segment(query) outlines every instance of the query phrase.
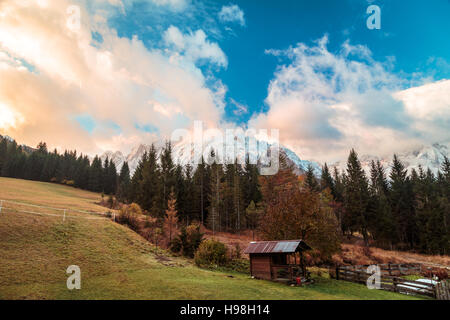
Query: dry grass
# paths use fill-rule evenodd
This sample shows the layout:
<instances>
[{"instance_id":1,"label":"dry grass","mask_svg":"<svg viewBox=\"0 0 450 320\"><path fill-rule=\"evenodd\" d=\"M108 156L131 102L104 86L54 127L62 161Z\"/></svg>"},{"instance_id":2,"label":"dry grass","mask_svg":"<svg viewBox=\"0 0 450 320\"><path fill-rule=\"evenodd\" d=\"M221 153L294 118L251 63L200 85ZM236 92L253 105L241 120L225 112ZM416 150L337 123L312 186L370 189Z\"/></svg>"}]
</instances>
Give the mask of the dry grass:
<instances>
[{"instance_id":1,"label":"dry grass","mask_svg":"<svg viewBox=\"0 0 450 320\"><path fill-rule=\"evenodd\" d=\"M420 263L426 265L440 267L445 267L450 268L450 256L431 255L427 255L409 252L393 251L385 250L378 248L371 248L371 253L375 260L381 263ZM353 245L348 244L344 244L343 247L347 248L351 251L359 251L361 247Z\"/></svg>"},{"instance_id":2,"label":"dry grass","mask_svg":"<svg viewBox=\"0 0 450 320\"><path fill-rule=\"evenodd\" d=\"M157 249L138 235L125 227L108 220L67 219L63 221L58 217L44 217L4 210L0 215L0 299L233 299L307 299L421 299L414 297L376 290L369 290L364 286L348 282L319 277L314 285L302 288L293 288L272 282L253 280L246 274L203 270L196 267L188 260L174 257L166 257L167 253ZM0 199L5 199L55 207L69 207L83 210L104 211L102 207L95 205L101 199L100 195L63 186L27 181L0 178ZM82 271L82 290L69 291L66 286L67 275L66 268L73 264L79 265Z\"/></svg>"},{"instance_id":3,"label":"dry grass","mask_svg":"<svg viewBox=\"0 0 450 320\"><path fill-rule=\"evenodd\" d=\"M61 185L42 182L29 181L17 179L4 178L0 178L0 200L7 200L16 201L29 204L38 204L43 206L81 210L97 212L105 212L106 208L98 204L102 201L100 194Z\"/></svg>"},{"instance_id":4,"label":"dry grass","mask_svg":"<svg viewBox=\"0 0 450 320\"><path fill-rule=\"evenodd\" d=\"M336 264L343 265L363 265L389 263L420 263L426 266L442 268L450 268L450 256L428 255L408 252L384 250L379 248L371 247L369 251L362 246L363 241L356 237L351 242L342 244L342 249L341 253L334 255L333 260ZM216 232L214 238L226 244L230 250L234 250L237 243L243 251L253 239L251 231L243 231L240 235L222 232ZM211 230L204 229L206 239L214 237Z\"/></svg>"},{"instance_id":5,"label":"dry grass","mask_svg":"<svg viewBox=\"0 0 450 320\"><path fill-rule=\"evenodd\" d=\"M230 253L236 251L236 246L238 245L243 253L251 241L254 241L252 235L252 231L242 231L240 235L239 234L235 234L223 232L214 232L214 236L212 231L208 229L203 228L201 230L204 234L204 238L209 239L213 239L221 242L225 244ZM248 256L243 254L243 258L248 258Z\"/></svg>"}]
</instances>

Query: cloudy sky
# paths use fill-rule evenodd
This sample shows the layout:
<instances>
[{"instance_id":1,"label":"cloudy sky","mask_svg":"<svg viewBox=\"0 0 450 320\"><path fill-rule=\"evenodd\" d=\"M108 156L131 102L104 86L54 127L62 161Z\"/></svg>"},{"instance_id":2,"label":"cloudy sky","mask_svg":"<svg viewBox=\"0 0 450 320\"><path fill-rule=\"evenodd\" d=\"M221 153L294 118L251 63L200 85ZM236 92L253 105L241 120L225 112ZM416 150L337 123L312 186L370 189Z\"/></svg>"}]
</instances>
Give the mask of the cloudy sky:
<instances>
[{"instance_id":1,"label":"cloudy sky","mask_svg":"<svg viewBox=\"0 0 450 320\"><path fill-rule=\"evenodd\" d=\"M361 0L321 1L254 0L236 1L162 0L0 0L0 134L6 134L23 143L33 146L44 140L52 147L73 149L92 154L110 150L128 152L138 143L149 143L169 137L175 129L192 127L195 120L202 120L207 127L247 127L280 130L281 142L295 151L304 159L333 162L344 158L352 147L360 152L384 156L422 144L450 141L450 0L418 1L373 1ZM371 3L381 7L381 30L368 30L366 21L370 15L365 11Z\"/></svg>"}]
</instances>

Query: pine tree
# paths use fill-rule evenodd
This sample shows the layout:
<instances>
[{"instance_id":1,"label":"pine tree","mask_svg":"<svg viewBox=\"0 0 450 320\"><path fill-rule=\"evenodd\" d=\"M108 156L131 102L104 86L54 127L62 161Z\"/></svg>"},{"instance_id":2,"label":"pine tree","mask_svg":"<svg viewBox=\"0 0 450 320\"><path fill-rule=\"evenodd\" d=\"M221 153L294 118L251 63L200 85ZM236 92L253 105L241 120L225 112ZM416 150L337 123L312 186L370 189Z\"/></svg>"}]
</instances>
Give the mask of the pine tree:
<instances>
[{"instance_id":1,"label":"pine tree","mask_svg":"<svg viewBox=\"0 0 450 320\"><path fill-rule=\"evenodd\" d=\"M378 244L384 247L392 249L392 244L395 239L394 234L395 234L394 223L392 217L392 210L389 201L388 184L384 168L378 160L376 163L372 160L371 164L370 195L370 199L368 211L368 220L369 230Z\"/></svg>"},{"instance_id":2,"label":"pine tree","mask_svg":"<svg viewBox=\"0 0 450 320\"><path fill-rule=\"evenodd\" d=\"M100 159L97 155L93 160L90 170L89 177L89 189L92 191L97 192L101 192L103 187L102 183L102 179L103 173L102 164Z\"/></svg>"},{"instance_id":3,"label":"pine tree","mask_svg":"<svg viewBox=\"0 0 450 320\"><path fill-rule=\"evenodd\" d=\"M412 185L402 162L399 160L397 155L394 155L392 167L390 175L391 185L390 198L390 202L392 206L392 212L395 223L397 229L396 233L402 246L407 246L407 248L413 248L416 240L416 224L413 206L414 206L414 196L412 190Z\"/></svg>"},{"instance_id":4,"label":"pine tree","mask_svg":"<svg viewBox=\"0 0 450 320\"><path fill-rule=\"evenodd\" d=\"M310 191L314 192L318 192L320 188L316 177L314 173L314 169L311 164L309 164L306 172L305 185Z\"/></svg>"},{"instance_id":5,"label":"pine tree","mask_svg":"<svg viewBox=\"0 0 450 320\"><path fill-rule=\"evenodd\" d=\"M184 209L185 213L188 218L188 222L193 221L200 221L201 217L200 212L198 209L198 202L196 196L196 187L194 182L193 171L191 164L187 164L185 170L184 180L183 184L184 196L184 202L185 200Z\"/></svg>"},{"instance_id":6,"label":"pine tree","mask_svg":"<svg viewBox=\"0 0 450 320\"><path fill-rule=\"evenodd\" d=\"M362 168L356 152L352 149L349 156L347 166L347 176L345 184L344 202L346 217L346 225L350 228L349 232L360 231L364 238L365 245L368 245L369 238L368 229L367 213L369 202L369 194L367 178Z\"/></svg>"},{"instance_id":7,"label":"pine tree","mask_svg":"<svg viewBox=\"0 0 450 320\"><path fill-rule=\"evenodd\" d=\"M2 175L2 170L6 163L7 159L7 140L4 138L0 138L0 175Z\"/></svg>"},{"instance_id":8,"label":"pine tree","mask_svg":"<svg viewBox=\"0 0 450 320\"><path fill-rule=\"evenodd\" d=\"M330 189L329 190L333 196L334 199L336 199L336 195L335 184L332 177L331 176L327 163L325 163L322 169L322 173L320 181L320 187L322 191L326 189Z\"/></svg>"},{"instance_id":9,"label":"pine tree","mask_svg":"<svg viewBox=\"0 0 450 320\"><path fill-rule=\"evenodd\" d=\"M223 169L222 165L218 163L214 160L213 164L211 166L210 194L209 195L210 205L208 209L208 224L209 228L213 230L213 234L217 231L221 231L221 224L223 205L223 200L221 192L222 191L223 175ZM215 152L212 150L210 155L211 159L215 159Z\"/></svg>"},{"instance_id":10,"label":"pine tree","mask_svg":"<svg viewBox=\"0 0 450 320\"><path fill-rule=\"evenodd\" d=\"M110 168L110 162L108 156L104 161L103 167L102 170L102 176L101 180L102 188L102 192L106 194L111 194L111 186L109 185L110 179L109 180Z\"/></svg>"},{"instance_id":11,"label":"pine tree","mask_svg":"<svg viewBox=\"0 0 450 320\"><path fill-rule=\"evenodd\" d=\"M160 159L161 161L161 168L162 190L162 197L163 208L165 208L167 203L168 197L171 192L175 186L175 166L172 157L172 146L170 141L166 142L165 146L162 151Z\"/></svg>"},{"instance_id":12,"label":"pine tree","mask_svg":"<svg viewBox=\"0 0 450 320\"><path fill-rule=\"evenodd\" d=\"M193 177L195 188L195 210L199 212L200 220L203 225L206 221L206 211L210 206L210 196L209 198L210 191L211 173L210 166L205 163L203 155Z\"/></svg>"},{"instance_id":13,"label":"pine tree","mask_svg":"<svg viewBox=\"0 0 450 320\"><path fill-rule=\"evenodd\" d=\"M235 222L234 227L236 231L240 234L241 229L243 225L244 212L245 208L244 196L243 187L243 182L242 184L243 176L242 167L235 161L233 168L233 194L234 210L233 210L235 214L233 218Z\"/></svg>"},{"instance_id":14,"label":"pine tree","mask_svg":"<svg viewBox=\"0 0 450 320\"><path fill-rule=\"evenodd\" d=\"M131 180L130 191L129 198L130 202L134 202L137 203L142 202L140 196L141 198L141 193L140 186L143 179L143 169L148 160L148 153L145 151L142 156L138 163L137 167L135 170Z\"/></svg>"},{"instance_id":15,"label":"pine tree","mask_svg":"<svg viewBox=\"0 0 450 320\"><path fill-rule=\"evenodd\" d=\"M148 210L155 215L161 217L164 213L164 207L162 203L163 191L162 181L160 168L157 161L157 151L154 145L151 146L142 168L142 178L139 182L139 185L137 193L137 202L144 210Z\"/></svg>"},{"instance_id":16,"label":"pine tree","mask_svg":"<svg viewBox=\"0 0 450 320\"><path fill-rule=\"evenodd\" d=\"M245 217L247 224L247 228L251 230L252 230L252 238L254 241L255 237L255 231L258 227L258 223L259 219L262 214L262 211L261 204L256 205L254 201L251 201L248 207L246 208L245 213Z\"/></svg>"},{"instance_id":17,"label":"pine tree","mask_svg":"<svg viewBox=\"0 0 450 320\"><path fill-rule=\"evenodd\" d=\"M258 168L256 164L251 164L250 161L249 155L247 155L246 158L244 170L243 184L244 196L243 194L244 200L244 207L248 207L251 202L257 203L261 201L262 199L259 180L259 172Z\"/></svg>"},{"instance_id":18,"label":"pine tree","mask_svg":"<svg viewBox=\"0 0 450 320\"><path fill-rule=\"evenodd\" d=\"M119 183L117 192L117 196L118 200L124 202L128 203L130 202L131 194L130 196L131 190L131 183L130 172L128 162L125 161L122 166L121 169L119 176Z\"/></svg>"}]
</instances>

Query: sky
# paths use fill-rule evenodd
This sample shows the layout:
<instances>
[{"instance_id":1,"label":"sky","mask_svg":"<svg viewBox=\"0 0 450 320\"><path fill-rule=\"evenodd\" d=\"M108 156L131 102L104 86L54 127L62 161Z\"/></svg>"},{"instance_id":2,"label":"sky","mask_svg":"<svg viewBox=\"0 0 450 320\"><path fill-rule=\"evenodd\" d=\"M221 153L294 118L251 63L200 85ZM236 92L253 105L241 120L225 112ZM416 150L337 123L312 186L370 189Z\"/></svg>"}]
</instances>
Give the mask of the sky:
<instances>
[{"instance_id":1,"label":"sky","mask_svg":"<svg viewBox=\"0 0 450 320\"><path fill-rule=\"evenodd\" d=\"M450 0L417 1L317 0L313 1L261 0L225 1L191 0L1 0L0 5L0 132L31 146L45 140L51 148L74 149L90 154L119 150L126 154L137 144L162 141L178 128L192 129L195 120L201 120L207 128L279 129L281 142L294 151L303 159L332 162L344 159L352 147L364 154L386 156L418 146L450 141ZM367 22L374 12L366 10L374 4L380 8L380 29L368 29Z\"/></svg>"}]
</instances>

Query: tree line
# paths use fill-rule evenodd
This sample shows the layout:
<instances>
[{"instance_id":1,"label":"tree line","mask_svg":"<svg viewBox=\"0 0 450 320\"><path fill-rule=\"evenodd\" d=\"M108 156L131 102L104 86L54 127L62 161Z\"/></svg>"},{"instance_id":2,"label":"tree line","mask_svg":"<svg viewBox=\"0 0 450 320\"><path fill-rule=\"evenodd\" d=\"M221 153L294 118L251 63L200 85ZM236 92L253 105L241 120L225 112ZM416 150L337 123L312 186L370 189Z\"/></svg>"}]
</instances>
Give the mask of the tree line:
<instances>
[{"instance_id":1,"label":"tree line","mask_svg":"<svg viewBox=\"0 0 450 320\"><path fill-rule=\"evenodd\" d=\"M144 154L131 178L127 178L129 170L127 163L123 166L119 176L118 199L123 202L136 203L156 217L163 218L172 194L176 201L176 209L180 221L186 225L196 221L200 222L214 231L236 232L248 228L251 222L246 215L246 209L252 201L256 203L261 201L261 196L259 188L259 171L256 165L250 164L248 158L244 165L236 163L220 164L213 160L216 156L212 150L206 162L203 157L195 169L190 164L184 165L175 163L172 157L172 145L168 142L160 151L154 145Z\"/></svg>"},{"instance_id":2,"label":"tree line","mask_svg":"<svg viewBox=\"0 0 450 320\"><path fill-rule=\"evenodd\" d=\"M117 183L118 179L116 165L107 158L104 162L97 156L91 161L87 155L77 154L77 151L66 151L62 154L58 153L56 149L52 152L48 151L46 143L40 142L36 149L18 145L16 141L11 141L0 136L0 176L47 182L60 183L79 188L95 192L101 192L107 194L115 194L117 190Z\"/></svg>"},{"instance_id":3,"label":"tree line","mask_svg":"<svg viewBox=\"0 0 450 320\"><path fill-rule=\"evenodd\" d=\"M333 207L343 235L351 235L356 232L360 233L367 245L371 242L380 247L389 249L412 250L432 254L450 254L450 160L445 157L440 170L435 175L429 168L425 170L421 166L408 172L405 166L395 154L390 167L390 173L387 174L380 161L372 161L369 175L364 171L356 153L353 149L349 154L346 171L340 172L336 167L331 173L326 163L323 168L321 178L317 179L310 167L306 175L305 182L309 189L318 192L329 190L333 198Z\"/></svg>"},{"instance_id":4,"label":"tree line","mask_svg":"<svg viewBox=\"0 0 450 320\"><path fill-rule=\"evenodd\" d=\"M135 203L151 215L163 220L172 193L176 201L176 209L179 221L186 225L194 221L200 222L215 231L227 231L234 232L248 228L251 222L246 216L246 209L252 201L256 204L262 200L259 188L259 172L257 166L249 163L248 158L245 165L234 163L223 165L210 161L214 156L214 151L210 153L208 161L203 160L196 168L175 163L172 157L172 146L169 142L159 150L153 145L142 157L135 171L131 174L128 162L124 163L118 173L114 162L107 158L103 161L97 156L90 160L88 156L72 151L66 151L61 154L56 151L48 152L46 143L40 142L36 149L20 146L16 142L0 137L0 176L39 181L59 183L87 190L114 196L122 203Z\"/></svg>"},{"instance_id":5,"label":"tree line","mask_svg":"<svg viewBox=\"0 0 450 320\"><path fill-rule=\"evenodd\" d=\"M446 158L437 174L421 167L408 173L403 163L395 155L388 175L379 161L371 163L370 173L366 174L354 149L349 154L346 170L330 169L326 163L323 167L321 177L316 177L311 166L304 175L297 176L282 158L279 174L265 177L259 175L258 167L246 160L244 165L233 163L220 164L214 161L214 151L196 167L175 163L172 157L172 145L168 142L159 150L153 145L142 157L135 171L131 175L128 163L124 163L119 173L113 161L106 159L102 161L97 155L92 161L85 155L78 155L76 151L49 152L45 143L40 143L34 151L19 145L15 142L0 137L0 175L7 177L61 183L88 190L113 195L122 203L135 203L153 217L163 220L171 199L176 199L175 203L178 221L186 226L197 221L214 231L237 232L246 229L257 230L260 235L268 240L297 238L310 239L314 244L330 254L338 249L339 237L361 233L366 245L373 244L388 249L411 250L433 254L448 254L450 250L450 161Z\"/></svg>"}]
</instances>

